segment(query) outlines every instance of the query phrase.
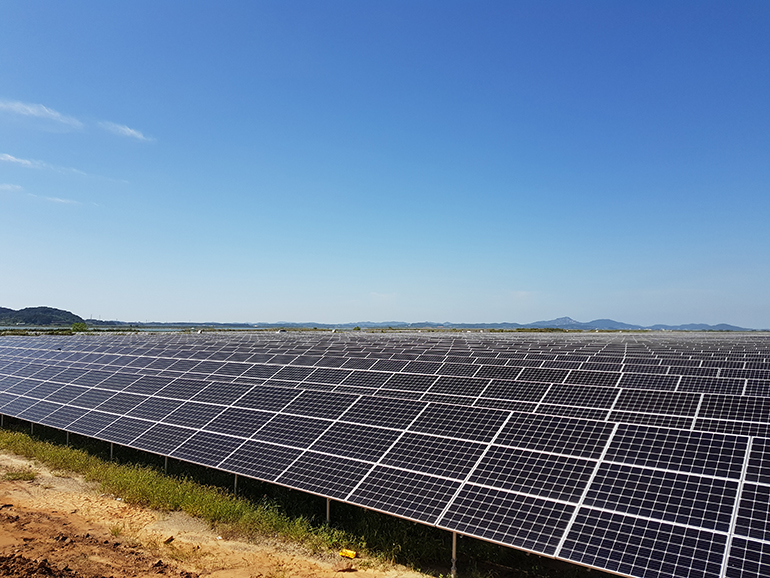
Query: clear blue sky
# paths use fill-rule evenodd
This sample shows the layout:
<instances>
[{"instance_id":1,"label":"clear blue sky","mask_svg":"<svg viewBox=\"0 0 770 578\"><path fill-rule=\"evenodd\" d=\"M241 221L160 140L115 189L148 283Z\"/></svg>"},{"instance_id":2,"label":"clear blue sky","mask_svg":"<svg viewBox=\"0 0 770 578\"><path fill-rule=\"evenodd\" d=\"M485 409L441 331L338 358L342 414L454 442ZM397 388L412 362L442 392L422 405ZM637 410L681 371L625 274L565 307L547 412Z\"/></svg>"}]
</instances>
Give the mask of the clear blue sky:
<instances>
[{"instance_id":1,"label":"clear blue sky","mask_svg":"<svg viewBox=\"0 0 770 578\"><path fill-rule=\"evenodd\" d=\"M705 322L770 328L770 2L370 2L333 0L329 2L2 2L0 24L0 307L48 305L103 319L175 321L376 321L529 322L566 315L584 321L602 317L639 324Z\"/></svg>"}]
</instances>

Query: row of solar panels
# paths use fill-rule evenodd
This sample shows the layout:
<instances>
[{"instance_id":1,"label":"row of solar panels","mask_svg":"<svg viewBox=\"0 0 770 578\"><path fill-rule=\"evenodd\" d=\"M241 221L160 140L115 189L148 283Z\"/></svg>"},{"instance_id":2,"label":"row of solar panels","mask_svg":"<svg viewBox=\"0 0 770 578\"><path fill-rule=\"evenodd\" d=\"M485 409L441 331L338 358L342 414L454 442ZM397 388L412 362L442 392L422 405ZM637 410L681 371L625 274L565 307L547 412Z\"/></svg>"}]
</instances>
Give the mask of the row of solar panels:
<instances>
[{"instance_id":1,"label":"row of solar panels","mask_svg":"<svg viewBox=\"0 0 770 578\"><path fill-rule=\"evenodd\" d=\"M680 391L673 392L649 389L650 383L643 380L625 381L626 388L530 382L513 380L467 378L321 368L317 369L250 364L250 375L265 379L236 377L224 374L200 374L196 372L158 372L139 367L122 368L91 363L90 368L72 367L75 363L58 361L49 366L17 359L12 361L0 361L0 377L7 391L41 399L49 395L49 386L38 388L46 383L69 383L79 386L98 386L104 389L125 388L127 392L150 393L163 397L190 399L211 381L235 381L245 387L258 383L284 388L300 388L406 399L415 399L460 405L503 409L613 421L684 428L748 435L770 435L770 399L757 395L764 392L764 386L744 384L741 390L753 395L700 394ZM134 379L133 383L125 385L125 379ZM240 391L236 385L231 391ZM240 403L249 403L248 397Z\"/></svg>"},{"instance_id":2,"label":"row of solar panels","mask_svg":"<svg viewBox=\"0 0 770 578\"><path fill-rule=\"evenodd\" d=\"M77 384L17 377L0 380L0 413L275 482L513 546L635 576L757 575L768 568L767 541L769 471L766 439L603 422L363 395L265 386L236 380L229 383L168 381L160 388L156 377L117 373L82 392ZM200 402L159 397L157 392L176 383L199 389ZM131 386L142 383L151 390L128 392ZM88 393L89 404L74 405ZM250 395L250 405L235 405Z\"/></svg>"},{"instance_id":3,"label":"row of solar panels","mask_svg":"<svg viewBox=\"0 0 770 578\"><path fill-rule=\"evenodd\" d=\"M556 340L549 336L533 339L514 334L494 337L432 338L421 335L418 340L397 335L389 335L384 339L376 335L359 335L354 339L338 335L330 339L298 333L273 339L267 334L230 335L224 340L220 337L167 335L156 337L151 348L145 347L147 340L145 336L110 336L105 348L96 336L70 341L84 346L86 350L118 352L122 348L132 349L138 353L164 351L166 356L173 357L205 353L204 358L223 359L232 356L241 357L250 353L265 353L301 355L311 353L332 356L336 353L358 357L374 354L412 359L421 358L426 361L441 361L447 357L487 357L538 358L542 360L567 359L578 361L616 362L623 357L643 359L647 364L657 358L688 362L707 361L767 361L767 335L757 334L740 338L735 336L697 340L680 335L673 341L659 335L623 338L622 344L615 345L595 336L572 335L559 346L554 345ZM691 344L694 340L699 347L681 347L682 342ZM16 344L24 348L24 341L15 340ZM48 338L50 343L58 338Z\"/></svg>"},{"instance_id":4,"label":"row of solar panels","mask_svg":"<svg viewBox=\"0 0 770 578\"><path fill-rule=\"evenodd\" d=\"M616 385L622 374L648 374L658 377L662 387L676 386L679 377L703 377L716 379L770 379L770 364L763 362L745 362L678 360L665 364L663 359L655 359L656 363L647 363L641 358L626 359L621 363L561 361L553 361L534 358L515 359L511 358L481 358L472 363L444 362L413 360L384 359L376 357L344 357L337 354L330 356L311 355L251 354L241 361L199 359L200 355L190 352L183 358L178 352L175 357L166 356L168 352L158 351L152 354L65 352L37 351L39 358L48 361L73 361L132 367L144 367L161 370L247 376L252 364L271 364L304 367L357 369L471 377L493 377L530 379L534 381L565 382L580 384ZM25 355L24 351L4 347L0 354L6 356Z\"/></svg>"}]
</instances>

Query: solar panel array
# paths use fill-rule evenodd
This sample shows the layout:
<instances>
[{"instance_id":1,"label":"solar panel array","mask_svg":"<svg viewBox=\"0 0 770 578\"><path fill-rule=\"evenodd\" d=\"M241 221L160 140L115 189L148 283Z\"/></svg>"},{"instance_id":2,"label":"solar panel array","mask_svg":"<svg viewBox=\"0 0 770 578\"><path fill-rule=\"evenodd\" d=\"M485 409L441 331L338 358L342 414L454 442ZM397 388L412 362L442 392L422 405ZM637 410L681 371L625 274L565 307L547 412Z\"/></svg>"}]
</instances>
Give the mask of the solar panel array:
<instances>
[{"instance_id":1,"label":"solar panel array","mask_svg":"<svg viewBox=\"0 0 770 578\"><path fill-rule=\"evenodd\" d=\"M0 413L17 418L298 489L509 546L629 576L741 577L770 575L770 338L763 334L537 334L419 333L395 334L300 332L49 337L0 337Z\"/></svg>"}]
</instances>

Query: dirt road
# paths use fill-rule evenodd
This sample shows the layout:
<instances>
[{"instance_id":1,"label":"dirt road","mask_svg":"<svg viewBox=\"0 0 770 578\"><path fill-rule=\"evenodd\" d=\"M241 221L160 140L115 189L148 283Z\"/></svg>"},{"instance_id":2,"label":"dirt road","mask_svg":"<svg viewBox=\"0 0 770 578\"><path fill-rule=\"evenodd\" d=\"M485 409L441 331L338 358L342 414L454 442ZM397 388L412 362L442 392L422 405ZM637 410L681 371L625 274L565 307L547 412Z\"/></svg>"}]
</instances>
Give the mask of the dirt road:
<instances>
[{"instance_id":1,"label":"dirt road","mask_svg":"<svg viewBox=\"0 0 770 578\"><path fill-rule=\"evenodd\" d=\"M346 560L335 556L315 557L297 547L278 542L254 544L224 540L208 529L205 524L182 513L163 513L128 505L115 496L100 494L97 487L80 479L51 471L15 456L0 453L0 576L71 578L133 577L292 578L338 578L349 572L361 578L423 578L425 576L403 568L366 567L366 562Z\"/></svg>"}]
</instances>

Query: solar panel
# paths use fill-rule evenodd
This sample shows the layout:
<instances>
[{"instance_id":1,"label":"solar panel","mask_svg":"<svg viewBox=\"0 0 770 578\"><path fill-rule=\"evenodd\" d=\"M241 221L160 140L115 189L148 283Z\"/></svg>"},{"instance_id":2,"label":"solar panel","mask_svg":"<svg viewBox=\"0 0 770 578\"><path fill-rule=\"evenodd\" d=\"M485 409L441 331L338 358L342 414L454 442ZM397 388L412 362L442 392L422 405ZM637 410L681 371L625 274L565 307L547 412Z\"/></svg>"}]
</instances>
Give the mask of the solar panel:
<instances>
[{"instance_id":1,"label":"solar panel","mask_svg":"<svg viewBox=\"0 0 770 578\"><path fill-rule=\"evenodd\" d=\"M742 577L770 575L770 338L763 334L458 334L286 333L123 335L0 337L0 410L2 414L321 495L501 544L630 576Z\"/></svg>"}]
</instances>

